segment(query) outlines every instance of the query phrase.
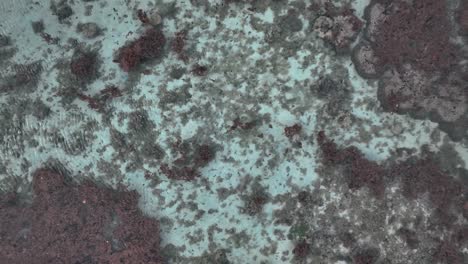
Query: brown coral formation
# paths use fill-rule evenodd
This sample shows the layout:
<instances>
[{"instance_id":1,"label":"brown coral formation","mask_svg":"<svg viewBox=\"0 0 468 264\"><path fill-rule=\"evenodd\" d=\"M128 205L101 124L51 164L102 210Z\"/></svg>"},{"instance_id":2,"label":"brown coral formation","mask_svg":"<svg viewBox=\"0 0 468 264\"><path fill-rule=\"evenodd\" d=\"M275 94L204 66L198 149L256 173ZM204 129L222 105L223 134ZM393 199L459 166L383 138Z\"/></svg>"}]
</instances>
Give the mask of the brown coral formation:
<instances>
[{"instance_id":1,"label":"brown coral formation","mask_svg":"<svg viewBox=\"0 0 468 264\"><path fill-rule=\"evenodd\" d=\"M2 263L154 263L163 263L159 252L159 226L156 220L145 217L138 209L138 194L134 191L116 191L106 188L100 188L91 182L87 182L77 185L68 182L62 175L47 169L40 169L34 175L33 184L34 198L31 204L25 204L19 199L20 195L14 193L0 196L0 258Z\"/></svg>"}]
</instances>

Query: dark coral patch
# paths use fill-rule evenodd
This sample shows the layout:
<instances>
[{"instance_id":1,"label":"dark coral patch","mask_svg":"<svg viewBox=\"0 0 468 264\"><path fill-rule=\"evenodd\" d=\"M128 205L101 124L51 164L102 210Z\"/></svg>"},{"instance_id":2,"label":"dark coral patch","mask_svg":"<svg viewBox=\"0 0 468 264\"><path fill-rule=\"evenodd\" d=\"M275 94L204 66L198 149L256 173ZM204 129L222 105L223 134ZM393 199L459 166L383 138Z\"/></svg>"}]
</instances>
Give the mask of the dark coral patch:
<instances>
[{"instance_id":1,"label":"dark coral patch","mask_svg":"<svg viewBox=\"0 0 468 264\"><path fill-rule=\"evenodd\" d=\"M352 190L368 187L374 195L380 198L383 196L385 190L384 181L384 176L385 172L384 168L375 162L366 159L362 153L356 147L348 147L340 150L335 143L327 138L322 130L318 135L317 140L322 151L325 164L342 166L345 171L345 176L348 183L348 187Z\"/></svg>"},{"instance_id":2,"label":"dark coral patch","mask_svg":"<svg viewBox=\"0 0 468 264\"><path fill-rule=\"evenodd\" d=\"M146 24L150 23L150 21L146 12L141 9L138 9L137 12L137 16L138 18L142 24Z\"/></svg>"},{"instance_id":3,"label":"dark coral patch","mask_svg":"<svg viewBox=\"0 0 468 264\"><path fill-rule=\"evenodd\" d=\"M438 0L416 0L411 2L402 0L392 1L387 1L375 0L366 8L366 18L368 22L366 29L366 36L371 42L376 56L380 59L382 64L394 65L397 69L408 62L418 69L426 71L438 71L450 69L457 60L457 49L455 45L450 42L450 32L452 32L451 26L448 15L447 2Z\"/></svg>"},{"instance_id":4,"label":"dark coral patch","mask_svg":"<svg viewBox=\"0 0 468 264\"><path fill-rule=\"evenodd\" d=\"M293 253L295 257L299 259L303 259L307 257L310 252L310 245L304 240L305 241L301 241L297 244L295 246L293 250Z\"/></svg>"},{"instance_id":5,"label":"dark coral patch","mask_svg":"<svg viewBox=\"0 0 468 264\"><path fill-rule=\"evenodd\" d=\"M460 1L462 2L459 10L457 16L457 22L458 22L460 27L461 33L465 35L468 34L468 3L465 1Z\"/></svg>"},{"instance_id":6,"label":"dark coral patch","mask_svg":"<svg viewBox=\"0 0 468 264\"><path fill-rule=\"evenodd\" d=\"M314 23L314 31L318 33L319 37L331 44L337 52L344 52L349 50L350 46L356 39L363 25L363 22L353 14L353 10L348 8L344 8L340 10L333 8L327 8L326 14L317 18Z\"/></svg>"},{"instance_id":7,"label":"dark coral patch","mask_svg":"<svg viewBox=\"0 0 468 264\"><path fill-rule=\"evenodd\" d=\"M86 79L88 80L95 79L98 71L98 65L97 54L93 52L76 52L72 59L70 63L70 70L73 75L80 79Z\"/></svg>"},{"instance_id":8,"label":"dark coral patch","mask_svg":"<svg viewBox=\"0 0 468 264\"><path fill-rule=\"evenodd\" d=\"M344 148L340 148L321 131L318 135L317 140L322 153L325 165L340 166L344 168L345 176L347 178L348 186L351 190L358 189L367 186L378 196L384 195L385 187L385 179L394 180L400 180L403 194L407 199L416 199L422 195L428 194L433 207L442 211L442 213L447 213L454 210L461 214L462 213L466 193L468 188L463 186L459 179L451 176L440 169L440 166L434 158L432 153L428 152L424 158L411 159L385 167L373 161L366 159L362 153L354 146Z\"/></svg>"},{"instance_id":9,"label":"dark coral patch","mask_svg":"<svg viewBox=\"0 0 468 264\"><path fill-rule=\"evenodd\" d=\"M403 193L407 198L414 199L423 194L427 193L434 207L438 208L444 211L450 210L451 205L460 202L462 191L461 183L456 179L447 175L439 169L438 165L435 161L428 157L429 158L422 159L415 161L408 161L393 167L392 170L392 175L401 178L403 189Z\"/></svg>"},{"instance_id":10,"label":"dark coral patch","mask_svg":"<svg viewBox=\"0 0 468 264\"><path fill-rule=\"evenodd\" d=\"M299 136L302 130L302 126L298 124L294 124L294 125L287 127L284 128L284 134L290 139L292 139Z\"/></svg>"},{"instance_id":11,"label":"dark coral patch","mask_svg":"<svg viewBox=\"0 0 468 264\"><path fill-rule=\"evenodd\" d=\"M208 164L214 157L214 151L210 146L206 145L202 145L198 147L196 151L195 164L199 166L204 166Z\"/></svg>"},{"instance_id":12,"label":"dark coral patch","mask_svg":"<svg viewBox=\"0 0 468 264\"><path fill-rule=\"evenodd\" d=\"M353 49L351 57L352 60L358 73L365 78L376 78L382 75L386 68L386 64L382 62L382 59L375 55L375 51L371 44L367 41L363 40Z\"/></svg>"},{"instance_id":13,"label":"dark coral patch","mask_svg":"<svg viewBox=\"0 0 468 264\"><path fill-rule=\"evenodd\" d=\"M192 74L193 73L198 76L206 76L208 73L208 67L203 65L198 64L194 65L194 66L192 70Z\"/></svg>"},{"instance_id":14,"label":"dark coral patch","mask_svg":"<svg viewBox=\"0 0 468 264\"><path fill-rule=\"evenodd\" d=\"M366 248L362 249L358 249L356 253L354 254L352 258L354 264L372 264L377 263L380 257L380 253L378 249L374 248Z\"/></svg>"},{"instance_id":15,"label":"dark coral patch","mask_svg":"<svg viewBox=\"0 0 468 264\"><path fill-rule=\"evenodd\" d=\"M199 170L209 164L209 162L213 160L215 156L215 152L214 148L208 145L204 144L196 146L186 142L179 142L174 145L178 158L176 159L170 164L165 163L160 166L160 171L170 179L190 181L195 179L200 175Z\"/></svg>"},{"instance_id":16,"label":"dark coral patch","mask_svg":"<svg viewBox=\"0 0 468 264\"><path fill-rule=\"evenodd\" d=\"M433 256L433 263L461 264L464 263L462 254L459 252L459 248L454 245L450 242L442 241L436 250Z\"/></svg>"},{"instance_id":17,"label":"dark coral patch","mask_svg":"<svg viewBox=\"0 0 468 264\"><path fill-rule=\"evenodd\" d=\"M138 209L138 193L128 191L116 191L105 188L101 188L90 182L85 182L79 185L68 183L62 175L47 169L40 169L34 175L33 181L34 199L30 205L21 205L16 194L0 196L0 259L5 263L156 263L163 263L159 253L159 226L157 221L144 216Z\"/></svg>"},{"instance_id":18,"label":"dark coral patch","mask_svg":"<svg viewBox=\"0 0 468 264\"><path fill-rule=\"evenodd\" d=\"M186 167L183 167L171 166L167 164L164 164L160 166L160 171L170 179L176 180L191 181L198 177L199 176L199 172L194 168L185 166Z\"/></svg>"},{"instance_id":19,"label":"dark coral patch","mask_svg":"<svg viewBox=\"0 0 468 264\"><path fill-rule=\"evenodd\" d=\"M127 45L121 48L118 53L116 61L120 65L121 69L127 72L131 71L137 68L141 64L154 59L161 57L166 43L166 39L162 31L152 28L146 31L141 37Z\"/></svg>"}]
</instances>

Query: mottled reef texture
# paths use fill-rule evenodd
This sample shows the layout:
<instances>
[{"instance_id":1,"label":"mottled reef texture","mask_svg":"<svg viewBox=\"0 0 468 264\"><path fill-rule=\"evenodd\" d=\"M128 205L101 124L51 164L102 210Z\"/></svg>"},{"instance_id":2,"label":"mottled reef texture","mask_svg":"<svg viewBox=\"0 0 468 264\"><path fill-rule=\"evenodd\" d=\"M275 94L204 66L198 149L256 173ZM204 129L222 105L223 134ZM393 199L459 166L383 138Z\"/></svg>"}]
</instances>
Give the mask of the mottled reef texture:
<instances>
[{"instance_id":1,"label":"mottled reef texture","mask_svg":"<svg viewBox=\"0 0 468 264\"><path fill-rule=\"evenodd\" d=\"M457 9L453 8L454 1L426 0L407 1L403 0L392 1L380 0L373 0L366 9L365 16L367 22L362 38L352 53L352 59L359 74L366 78L379 79L378 98L386 111L402 114L409 114L416 118L428 118L433 121L439 123L441 129L448 133L452 139L459 140L466 136L467 120L467 79L465 62L467 58L466 49L466 37L466 4L461 4Z\"/></svg>"},{"instance_id":2,"label":"mottled reef texture","mask_svg":"<svg viewBox=\"0 0 468 264\"><path fill-rule=\"evenodd\" d=\"M326 136L324 132L319 132L317 139L322 155L323 166L319 171L321 176L311 192L305 191L299 193L295 200L285 206L288 211L283 221L292 225L289 237L297 241L293 253L298 263L334 263L340 260L349 263L451 263L468 263L468 254L463 250L468 244L468 192L466 171L443 162L447 157L446 153L434 153L423 148L421 156L407 156L380 162L371 161L355 147L340 147Z\"/></svg>"},{"instance_id":3,"label":"mottled reef texture","mask_svg":"<svg viewBox=\"0 0 468 264\"><path fill-rule=\"evenodd\" d=\"M33 185L34 196L31 203L27 202L18 194L13 193L0 196L0 262L16 264L25 263L136 263L162 263L159 251L159 225L157 221L144 216L138 209L138 193L128 191L116 191L105 188L101 188L90 182L85 182L79 185L68 182L64 176L47 169L40 169L34 174Z\"/></svg>"}]
</instances>

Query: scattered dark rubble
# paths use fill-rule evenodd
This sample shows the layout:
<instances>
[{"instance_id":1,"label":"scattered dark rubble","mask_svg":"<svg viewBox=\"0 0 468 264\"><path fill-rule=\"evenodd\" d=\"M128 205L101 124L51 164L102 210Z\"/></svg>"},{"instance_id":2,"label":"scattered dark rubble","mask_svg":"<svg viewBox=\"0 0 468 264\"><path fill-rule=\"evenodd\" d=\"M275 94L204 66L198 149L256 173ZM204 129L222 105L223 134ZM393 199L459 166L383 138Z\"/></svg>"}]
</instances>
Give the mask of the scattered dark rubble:
<instances>
[{"instance_id":1,"label":"scattered dark rubble","mask_svg":"<svg viewBox=\"0 0 468 264\"><path fill-rule=\"evenodd\" d=\"M170 179L179 180L183 180L188 181L196 179L200 174L199 170L205 166L214 159L215 155L215 151L213 147L205 144L199 145L194 144L190 142L181 142L179 141L172 145L175 151L176 157L172 164L163 163L160 167L160 171Z\"/></svg>"}]
</instances>

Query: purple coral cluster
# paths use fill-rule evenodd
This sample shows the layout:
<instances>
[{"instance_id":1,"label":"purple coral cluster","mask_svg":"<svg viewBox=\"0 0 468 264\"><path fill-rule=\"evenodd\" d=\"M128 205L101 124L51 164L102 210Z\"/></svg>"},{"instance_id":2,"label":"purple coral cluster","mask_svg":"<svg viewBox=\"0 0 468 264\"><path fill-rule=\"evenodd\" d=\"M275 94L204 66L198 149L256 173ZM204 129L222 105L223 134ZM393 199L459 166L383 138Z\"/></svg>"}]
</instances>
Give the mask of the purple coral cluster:
<instances>
[{"instance_id":1,"label":"purple coral cluster","mask_svg":"<svg viewBox=\"0 0 468 264\"><path fill-rule=\"evenodd\" d=\"M464 43L456 43L455 38L467 29L466 4L462 4L457 11L451 11L448 1L433 0L395 1L373 0L365 10L365 18L367 22L362 39L354 48L352 52L352 59L358 73L365 78L379 79L378 97L383 107L386 111L402 114L409 114L416 118L427 118L439 123L441 128L450 135L452 139L458 140L466 136L467 89L468 80L465 76L466 68L463 64L468 54L462 50L466 40L462 38ZM452 21L451 17L457 17L458 26Z\"/></svg>"}]
</instances>

